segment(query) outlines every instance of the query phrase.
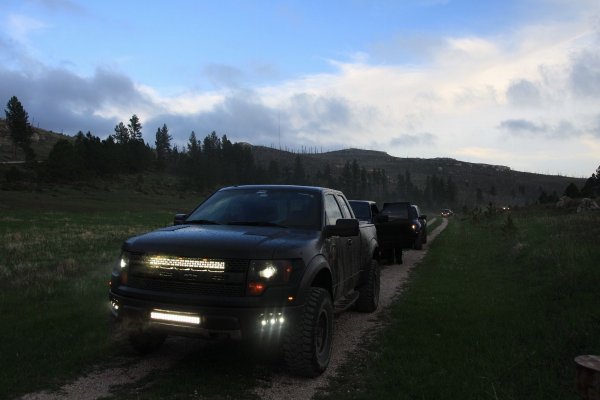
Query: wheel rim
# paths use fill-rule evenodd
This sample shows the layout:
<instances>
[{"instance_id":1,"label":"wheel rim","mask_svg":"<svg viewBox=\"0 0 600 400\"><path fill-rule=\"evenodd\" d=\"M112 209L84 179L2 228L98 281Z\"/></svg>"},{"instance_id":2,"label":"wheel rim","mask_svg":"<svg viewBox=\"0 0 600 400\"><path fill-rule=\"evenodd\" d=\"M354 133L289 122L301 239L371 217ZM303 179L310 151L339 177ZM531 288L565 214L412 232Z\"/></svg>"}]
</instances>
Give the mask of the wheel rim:
<instances>
[{"instance_id":1,"label":"wheel rim","mask_svg":"<svg viewBox=\"0 0 600 400\"><path fill-rule=\"evenodd\" d=\"M319 319L315 331L315 346L317 354L321 354L325 351L327 346L329 329L328 322L328 317L326 313L322 310L319 316Z\"/></svg>"}]
</instances>

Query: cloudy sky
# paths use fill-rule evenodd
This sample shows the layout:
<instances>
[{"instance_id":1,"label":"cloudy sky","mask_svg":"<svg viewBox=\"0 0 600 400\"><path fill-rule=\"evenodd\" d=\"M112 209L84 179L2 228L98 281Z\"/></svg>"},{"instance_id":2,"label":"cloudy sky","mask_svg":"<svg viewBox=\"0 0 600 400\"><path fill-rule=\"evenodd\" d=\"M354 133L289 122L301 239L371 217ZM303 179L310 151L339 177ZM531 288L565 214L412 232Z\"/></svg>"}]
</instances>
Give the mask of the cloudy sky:
<instances>
[{"instance_id":1,"label":"cloudy sky","mask_svg":"<svg viewBox=\"0 0 600 400\"><path fill-rule=\"evenodd\" d=\"M287 148L315 147L322 151L355 147L385 151L398 157L449 157L465 161L505 165L520 171L587 177L600 165L600 0L390 0L266 1L230 0L208 1L186 0L155 1L137 0L1 0L0 5L0 101L4 106L13 94L22 102L35 126L69 134L87 130L102 138L113 132L114 125L136 113L141 119L145 139L153 144L157 128L166 122L175 143L183 146L193 130L200 138L213 131L237 141Z\"/></svg>"}]
</instances>

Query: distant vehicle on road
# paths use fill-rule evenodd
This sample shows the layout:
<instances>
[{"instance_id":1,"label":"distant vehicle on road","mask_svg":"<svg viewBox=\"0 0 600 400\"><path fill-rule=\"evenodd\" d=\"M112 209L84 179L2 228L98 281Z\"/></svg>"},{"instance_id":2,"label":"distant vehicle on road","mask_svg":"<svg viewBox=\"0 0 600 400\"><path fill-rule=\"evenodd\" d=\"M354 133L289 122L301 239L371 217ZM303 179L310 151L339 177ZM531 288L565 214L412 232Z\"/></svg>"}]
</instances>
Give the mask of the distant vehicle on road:
<instances>
[{"instance_id":1,"label":"distant vehicle on road","mask_svg":"<svg viewBox=\"0 0 600 400\"><path fill-rule=\"evenodd\" d=\"M449 217L453 215L454 215L453 211L449 209L445 209L439 214L443 217Z\"/></svg>"}]
</instances>

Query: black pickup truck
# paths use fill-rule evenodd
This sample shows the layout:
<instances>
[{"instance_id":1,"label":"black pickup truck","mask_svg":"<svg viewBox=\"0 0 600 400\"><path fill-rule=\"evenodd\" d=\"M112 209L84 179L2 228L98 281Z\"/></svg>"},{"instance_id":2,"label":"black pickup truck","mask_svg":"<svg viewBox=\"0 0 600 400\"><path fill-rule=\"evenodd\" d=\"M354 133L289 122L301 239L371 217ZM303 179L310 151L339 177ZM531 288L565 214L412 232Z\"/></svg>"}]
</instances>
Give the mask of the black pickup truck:
<instances>
[{"instance_id":1,"label":"black pickup truck","mask_svg":"<svg viewBox=\"0 0 600 400\"><path fill-rule=\"evenodd\" d=\"M389 263L403 264L402 254L403 256L403 250L401 245L398 241L397 235L391 229L382 229L378 228L377 230L377 237L382 259L385 259ZM355 215L361 222L374 224L378 227L383 223L382 221L388 222L388 217L382 217L378 208L376 202L368 200L348 200L351 206Z\"/></svg>"},{"instance_id":2,"label":"black pickup truck","mask_svg":"<svg viewBox=\"0 0 600 400\"><path fill-rule=\"evenodd\" d=\"M252 339L262 343L273 341L273 346L282 346L285 363L292 372L304 376L317 376L327 368L332 348L334 313L354 306L358 311L371 312L378 308L380 280L379 253L374 224L359 224L342 192L324 188L297 186L254 185L223 188L209 197L188 215L175 215L175 225L128 239L123 243L121 256L111 275L109 297L113 319L127 334L133 347L141 353L149 352L160 346L168 334L189 336L228 337L236 339Z\"/></svg>"},{"instance_id":3,"label":"black pickup truck","mask_svg":"<svg viewBox=\"0 0 600 400\"><path fill-rule=\"evenodd\" d=\"M426 215L421 214L419 208L415 205L408 202L392 202L390 203L384 203L380 214L377 218L377 231L380 236L386 239L386 241L394 244L403 248L413 248L418 250L422 249L422 245L427 242L427 219ZM388 243L381 243L382 247Z\"/></svg>"}]
</instances>

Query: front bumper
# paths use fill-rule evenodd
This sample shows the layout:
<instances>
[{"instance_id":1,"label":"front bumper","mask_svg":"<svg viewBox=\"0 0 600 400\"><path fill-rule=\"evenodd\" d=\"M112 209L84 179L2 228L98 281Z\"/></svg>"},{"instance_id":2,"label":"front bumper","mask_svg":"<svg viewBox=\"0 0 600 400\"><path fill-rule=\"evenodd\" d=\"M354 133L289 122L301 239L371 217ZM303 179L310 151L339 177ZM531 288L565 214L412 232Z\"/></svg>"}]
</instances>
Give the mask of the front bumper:
<instances>
[{"instance_id":1,"label":"front bumper","mask_svg":"<svg viewBox=\"0 0 600 400\"><path fill-rule=\"evenodd\" d=\"M249 307L223 306L188 304L183 305L130 297L115 293L111 290L109 294L112 316L115 321L126 329L130 328L137 329L142 328L173 335L206 337L223 336L228 336L233 339L242 339L259 337L270 338L277 336L296 322L302 309L302 305L287 305L283 307L261 307L257 306ZM152 312L160 312L164 314L183 317L172 320L156 319L151 317ZM189 322L197 318L197 322Z\"/></svg>"}]
</instances>

